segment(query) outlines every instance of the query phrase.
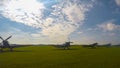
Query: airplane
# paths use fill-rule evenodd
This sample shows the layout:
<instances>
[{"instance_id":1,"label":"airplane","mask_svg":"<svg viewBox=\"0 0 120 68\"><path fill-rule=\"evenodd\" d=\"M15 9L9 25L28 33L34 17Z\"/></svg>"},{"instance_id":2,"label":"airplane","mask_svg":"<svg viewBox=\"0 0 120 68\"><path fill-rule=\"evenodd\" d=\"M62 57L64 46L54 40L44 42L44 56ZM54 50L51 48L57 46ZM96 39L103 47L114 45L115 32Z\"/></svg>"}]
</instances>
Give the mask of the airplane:
<instances>
[{"instance_id":1,"label":"airplane","mask_svg":"<svg viewBox=\"0 0 120 68\"><path fill-rule=\"evenodd\" d=\"M95 47L99 44L97 43L92 43L94 44L86 45L82 45L82 47L86 47L97 48Z\"/></svg>"},{"instance_id":2,"label":"airplane","mask_svg":"<svg viewBox=\"0 0 120 68\"><path fill-rule=\"evenodd\" d=\"M59 45L54 45L54 47L66 49L71 49L69 48L71 43L74 43L72 42L69 40L70 41L63 43L65 44Z\"/></svg>"},{"instance_id":3,"label":"airplane","mask_svg":"<svg viewBox=\"0 0 120 68\"><path fill-rule=\"evenodd\" d=\"M2 43L0 45L0 52L4 52L3 51L4 48L9 48L11 52L12 50L13 52L13 48L18 47L22 47L29 46L31 45L19 45L13 44L15 45L11 44L11 46L8 41L12 36L7 37L9 38L3 39L1 36L0 38L2 41Z\"/></svg>"}]
</instances>

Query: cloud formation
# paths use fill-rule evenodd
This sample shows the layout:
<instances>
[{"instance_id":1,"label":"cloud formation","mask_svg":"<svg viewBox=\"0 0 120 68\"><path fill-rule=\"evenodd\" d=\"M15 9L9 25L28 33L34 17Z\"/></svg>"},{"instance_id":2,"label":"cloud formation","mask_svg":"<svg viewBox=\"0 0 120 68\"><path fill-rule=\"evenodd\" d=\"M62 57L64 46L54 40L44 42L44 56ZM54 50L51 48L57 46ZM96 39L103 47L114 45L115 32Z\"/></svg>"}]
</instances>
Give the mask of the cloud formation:
<instances>
[{"instance_id":1,"label":"cloud formation","mask_svg":"<svg viewBox=\"0 0 120 68\"><path fill-rule=\"evenodd\" d=\"M116 3L119 7L120 5L120 0L115 0Z\"/></svg>"},{"instance_id":2,"label":"cloud formation","mask_svg":"<svg viewBox=\"0 0 120 68\"><path fill-rule=\"evenodd\" d=\"M79 0L67 0L60 2L56 3L58 4L52 4L54 5L50 6L51 8L46 7L43 2L39 2L36 0L1 0L0 6L1 4L2 6L0 8L3 8L0 10L2 15L7 18L13 21L20 23L22 23L29 26L36 28L41 29L38 33L34 33L30 35L37 37L45 36L51 39L59 39L56 41L65 41L71 33L75 31L81 25L82 25L86 17L86 12L88 12L93 6L93 4L94 0L91 0L87 3L85 3ZM49 12L49 14L47 14L47 17L45 12ZM32 5L33 4L35 5ZM50 11L51 10L53 11Z\"/></svg>"},{"instance_id":3,"label":"cloud formation","mask_svg":"<svg viewBox=\"0 0 120 68\"><path fill-rule=\"evenodd\" d=\"M114 21L112 20L105 22L97 26L99 27L99 28L105 31L112 31L119 30L120 29L120 25L118 25L114 24Z\"/></svg>"}]
</instances>

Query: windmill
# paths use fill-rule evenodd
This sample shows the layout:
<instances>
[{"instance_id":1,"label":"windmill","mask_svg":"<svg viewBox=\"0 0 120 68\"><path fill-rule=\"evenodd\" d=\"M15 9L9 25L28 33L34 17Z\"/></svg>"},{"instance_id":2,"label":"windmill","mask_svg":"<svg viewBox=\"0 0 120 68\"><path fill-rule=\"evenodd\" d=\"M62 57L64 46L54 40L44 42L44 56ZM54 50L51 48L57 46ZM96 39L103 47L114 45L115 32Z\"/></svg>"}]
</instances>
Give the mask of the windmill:
<instances>
[{"instance_id":1,"label":"windmill","mask_svg":"<svg viewBox=\"0 0 120 68\"><path fill-rule=\"evenodd\" d=\"M2 45L0 46L1 50L1 52L3 48L9 48L10 50L11 51L12 51L12 47L10 45L8 41L12 36L7 37L9 38L3 39L1 36L0 38L2 41Z\"/></svg>"}]
</instances>

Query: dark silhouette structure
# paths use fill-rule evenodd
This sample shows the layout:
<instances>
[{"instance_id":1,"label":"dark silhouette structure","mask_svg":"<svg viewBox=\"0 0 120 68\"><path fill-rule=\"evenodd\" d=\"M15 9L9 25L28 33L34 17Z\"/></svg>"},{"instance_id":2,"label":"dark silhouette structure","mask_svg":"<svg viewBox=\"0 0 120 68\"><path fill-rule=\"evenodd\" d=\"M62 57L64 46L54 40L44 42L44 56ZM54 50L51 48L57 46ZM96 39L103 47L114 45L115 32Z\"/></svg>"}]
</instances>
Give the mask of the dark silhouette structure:
<instances>
[{"instance_id":1,"label":"dark silhouette structure","mask_svg":"<svg viewBox=\"0 0 120 68\"><path fill-rule=\"evenodd\" d=\"M71 44L72 43L74 43L70 41L70 38L69 41L64 43L65 44L59 45L54 45L55 47L60 48L67 49L71 49L69 48Z\"/></svg>"},{"instance_id":2,"label":"dark silhouette structure","mask_svg":"<svg viewBox=\"0 0 120 68\"><path fill-rule=\"evenodd\" d=\"M96 48L96 46L99 44L97 43L92 43L94 44L86 45L81 45L84 47Z\"/></svg>"},{"instance_id":3,"label":"dark silhouette structure","mask_svg":"<svg viewBox=\"0 0 120 68\"><path fill-rule=\"evenodd\" d=\"M71 43L74 43L72 42L65 42L65 44L63 46L64 49L69 49Z\"/></svg>"},{"instance_id":4,"label":"dark silhouette structure","mask_svg":"<svg viewBox=\"0 0 120 68\"><path fill-rule=\"evenodd\" d=\"M13 36L9 36L7 39L3 39L1 36L0 38L2 41L2 43L0 43L0 50L2 53L4 48L9 48L11 52L12 50L13 52L13 48L22 47L31 46L33 45L23 45L13 44L9 44L8 40Z\"/></svg>"},{"instance_id":5,"label":"dark silhouette structure","mask_svg":"<svg viewBox=\"0 0 120 68\"><path fill-rule=\"evenodd\" d=\"M67 49L71 49L69 48L71 43L74 43L72 42L65 42L64 44L60 45L54 45L55 47L60 48Z\"/></svg>"},{"instance_id":6,"label":"dark silhouette structure","mask_svg":"<svg viewBox=\"0 0 120 68\"><path fill-rule=\"evenodd\" d=\"M2 43L0 47L1 49L2 52L3 50L3 48L9 48L10 50L11 51L12 51L12 47L10 45L8 41L8 39L9 39L13 36L9 36L8 38L4 40L1 36L0 38L2 41Z\"/></svg>"}]
</instances>

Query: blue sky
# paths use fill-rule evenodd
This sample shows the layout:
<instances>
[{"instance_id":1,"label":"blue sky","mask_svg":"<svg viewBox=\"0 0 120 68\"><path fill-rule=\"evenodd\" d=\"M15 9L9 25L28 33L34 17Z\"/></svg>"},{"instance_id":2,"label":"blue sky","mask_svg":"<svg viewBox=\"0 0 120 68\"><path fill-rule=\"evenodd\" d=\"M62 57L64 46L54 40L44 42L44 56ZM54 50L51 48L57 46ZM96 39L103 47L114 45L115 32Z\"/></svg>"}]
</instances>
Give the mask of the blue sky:
<instances>
[{"instance_id":1,"label":"blue sky","mask_svg":"<svg viewBox=\"0 0 120 68\"><path fill-rule=\"evenodd\" d=\"M75 44L88 44L92 43L97 42L101 44L105 44L109 43L116 44L120 44L120 0L74 0L65 0L67 1L61 0L16 0L18 1L12 0L0 0L0 36L4 37L2 38L6 38L10 35L14 36L9 40L11 42L10 43L29 44L41 44L58 43L62 43L68 40L69 37L74 43Z\"/></svg>"}]
</instances>

